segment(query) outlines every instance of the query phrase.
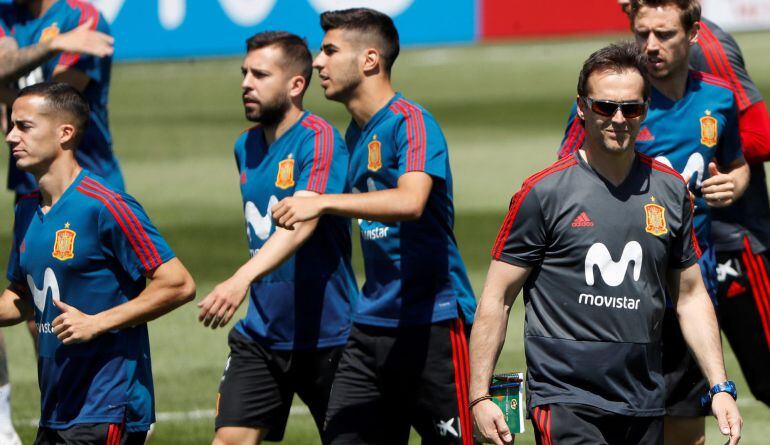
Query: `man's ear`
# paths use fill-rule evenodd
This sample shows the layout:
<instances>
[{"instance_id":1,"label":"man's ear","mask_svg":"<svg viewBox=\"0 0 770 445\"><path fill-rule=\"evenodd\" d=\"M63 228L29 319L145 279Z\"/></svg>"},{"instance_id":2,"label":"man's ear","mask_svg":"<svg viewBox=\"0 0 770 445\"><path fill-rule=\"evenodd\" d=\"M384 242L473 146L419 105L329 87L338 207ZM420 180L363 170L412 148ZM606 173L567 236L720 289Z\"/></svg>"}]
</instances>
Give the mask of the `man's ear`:
<instances>
[{"instance_id":1,"label":"man's ear","mask_svg":"<svg viewBox=\"0 0 770 445\"><path fill-rule=\"evenodd\" d=\"M58 127L59 138L59 142L61 146L69 144L74 141L77 131L74 125L70 124L63 124Z\"/></svg>"},{"instance_id":2,"label":"man's ear","mask_svg":"<svg viewBox=\"0 0 770 445\"><path fill-rule=\"evenodd\" d=\"M294 98L301 97L305 90L306 86L306 80L303 76L297 75L292 77L289 81L289 97Z\"/></svg>"},{"instance_id":3,"label":"man's ear","mask_svg":"<svg viewBox=\"0 0 770 445\"><path fill-rule=\"evenodd\" d=\"M698 42L699 34L701 26L700 22L695 22L692 27L691 29L688 33L688 37L689 45L692 46L696 44Z\"/></svg>"},{"instance_id":4,"label":"man's ear","mask_svg":"<svg viewBox=\"0 0 770 445\"><path fill-rule=\"evenodd\" d=\"M585 120L584 113L585 102L578 96L576 98L577 111L577 115L581 120Z\"/></svg>"},{"instance_id":5,"label":"man's ear","mask_svg":"<svg viewBox=\"0 0 770 445\"><path fill-rule=\"evenodd\" d=\"M373 74L378 72L382 69L381 65L382 61L381 56L379 52L376 48L369 48L364 51L363 64L363 69L364 73L369 74Z\"/></svg>"}]
</instances>

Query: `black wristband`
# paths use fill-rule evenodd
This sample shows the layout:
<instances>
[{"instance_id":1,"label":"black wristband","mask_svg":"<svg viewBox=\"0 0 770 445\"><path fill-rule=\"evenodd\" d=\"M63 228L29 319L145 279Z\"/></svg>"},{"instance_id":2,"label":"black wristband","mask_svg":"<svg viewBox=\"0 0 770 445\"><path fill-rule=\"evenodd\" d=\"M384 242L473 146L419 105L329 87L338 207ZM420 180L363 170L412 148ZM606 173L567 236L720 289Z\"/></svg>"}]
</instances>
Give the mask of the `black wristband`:
<instances>
[{"instance_id":1,"label":"black wristband","mask_svg":"<svg viewBox=\"0 0 770 445\"><path fill-rule=\"evenodd\" d=\"M470 410L474 406L482 401L487 400L491 400L492 396L488 394L477 398L470 402L468 407Z\"/></svg>"}]
</instances>

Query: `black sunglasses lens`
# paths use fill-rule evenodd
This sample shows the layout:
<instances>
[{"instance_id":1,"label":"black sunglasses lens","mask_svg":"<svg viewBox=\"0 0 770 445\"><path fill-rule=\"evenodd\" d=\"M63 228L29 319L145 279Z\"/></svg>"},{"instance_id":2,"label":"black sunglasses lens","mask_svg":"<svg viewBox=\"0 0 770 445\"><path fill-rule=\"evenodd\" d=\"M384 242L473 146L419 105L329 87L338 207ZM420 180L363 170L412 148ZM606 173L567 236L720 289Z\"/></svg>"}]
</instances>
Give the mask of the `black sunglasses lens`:
<instances>
[{"instance_id":1,"label":"black sunglasses lens","mask_svg":"<svg viewBox=\"0 0 770 445\"><path fill-rule=\"evenodd\" d=\"M622 114L626 118L634 118L638 117L642 115L644 111L644 104L638 103L628 103L626 104L621 104L620 106Z\"/></svg>"},{"instance_id":2,"label":"black sunglasses lens","mask_svg":"<svg viewBox=\"0 0 770 445\"><path fill-rule=\"evenodd\" d=\"M603 116L608 117L614 115L617 109L618 104L610 102L602 101L597 101L593 100L595 101L591 101L591 109L596 113Z\"/></svg>"}]
</instances>

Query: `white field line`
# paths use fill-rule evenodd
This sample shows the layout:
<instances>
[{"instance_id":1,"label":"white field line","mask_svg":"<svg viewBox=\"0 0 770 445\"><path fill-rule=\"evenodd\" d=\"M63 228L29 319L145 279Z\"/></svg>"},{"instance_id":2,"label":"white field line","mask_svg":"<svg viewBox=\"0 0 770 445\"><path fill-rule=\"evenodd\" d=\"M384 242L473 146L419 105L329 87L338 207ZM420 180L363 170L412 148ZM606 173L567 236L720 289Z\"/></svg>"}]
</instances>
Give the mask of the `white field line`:
<instances>
[{"instance_id":1,"label":"white field line","mask_svg":"<svg viewBox=\"0 0 770 445\"><path fill-rule=\"evenodd\" d=\"M193 420L213 419L215 416L215 411L211 409L204 409L202 410L160 412L156 413L156 418L157 422L180 422ZM739 407L758 407L763 405L754 398L742 398L738 400ZM311 414L306 406L293 406L290 410L290 415L295 416L303 416ZM29 427L37 427L40 419L27 419L22 421L22 424Z\"/></svg>"},{"instance_id":2,"label":"white field line","mask_svg":"<svg viewBox=\"0 0 770 445\"><path fill-rule=\"evenodd\" d=\"M215 417L215 411L212 409L205 409L201 410L182 411L162 412L156 413L156 422L179 422L195 420L212 419ZM305 406L293 406L290 410L290 415L295 416L300 416L309 415L309 409ZM37 427L40 419L26 419L21 422L23 425L31 427Z\"/></svg>"}]
</instances>

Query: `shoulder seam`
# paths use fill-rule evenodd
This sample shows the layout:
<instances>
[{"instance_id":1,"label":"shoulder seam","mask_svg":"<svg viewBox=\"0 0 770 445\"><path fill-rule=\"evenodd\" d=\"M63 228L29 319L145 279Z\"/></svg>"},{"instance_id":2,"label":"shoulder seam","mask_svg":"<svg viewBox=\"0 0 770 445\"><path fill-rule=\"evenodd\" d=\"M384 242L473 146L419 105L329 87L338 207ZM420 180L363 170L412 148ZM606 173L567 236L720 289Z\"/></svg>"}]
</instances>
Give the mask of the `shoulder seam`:
<instances>
[{"instance_id":1,"label":"shoulder seam","mask_svg":"<svg viewBox=\"0 0 770 445\"><path fill-rule=\"evenodd\" d=\"M714 86L720 87L729 90L732 94L733 89L729 82L722 78L718 76L706 72L698 71L693 70L692 73L694 78L698 79L707 84Z\"/></svg>"}]
</instances>

